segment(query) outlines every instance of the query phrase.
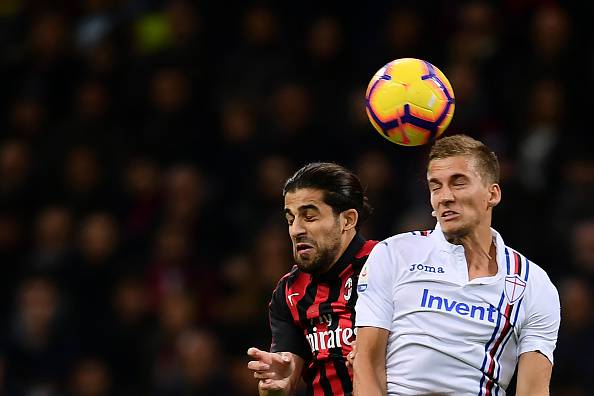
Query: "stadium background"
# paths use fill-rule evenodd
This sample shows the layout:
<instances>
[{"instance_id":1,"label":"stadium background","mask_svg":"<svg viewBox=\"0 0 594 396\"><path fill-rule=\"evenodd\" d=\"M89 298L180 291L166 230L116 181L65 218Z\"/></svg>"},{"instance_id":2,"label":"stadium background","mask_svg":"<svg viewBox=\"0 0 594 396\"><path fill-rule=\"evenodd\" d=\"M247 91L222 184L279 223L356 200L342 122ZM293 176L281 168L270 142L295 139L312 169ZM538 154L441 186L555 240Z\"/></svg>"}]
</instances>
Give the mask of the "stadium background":
<instances>
[{"instance_id":1,"label":"stadium background","mask_svg":"<svg viewBox=\"0 0 594 396\"><path fill-rule=\"evenodd\" d=\"M495 210L495 224L508 242L547 270L560 290L564 310L552 386L554 395L590 395L594 384L593 286L594 272L594 150L591 118L594 92L594 47L588 6L576 2L533 1L401 2L380 1L366 6L310 2L206 2L131 0L44 1L3 0L0 7L0 385L5 395L255 395L255 382L245 367L248 346L268 346L267 301L278 279L290 267L290 248L282 213L281 183L307 160L332 160L353 168L360 174L376 212L363 231L368 238L381 239L399 231L433 227L423 175L425 148L402 148L384 141L367 122L363 104L364 89L372 74L388 61L402 56L427 59L446 72L456 92L456 111L448 133L463 132L485 141L501 156L503 203Z\"/></svg>"}]
</instances>

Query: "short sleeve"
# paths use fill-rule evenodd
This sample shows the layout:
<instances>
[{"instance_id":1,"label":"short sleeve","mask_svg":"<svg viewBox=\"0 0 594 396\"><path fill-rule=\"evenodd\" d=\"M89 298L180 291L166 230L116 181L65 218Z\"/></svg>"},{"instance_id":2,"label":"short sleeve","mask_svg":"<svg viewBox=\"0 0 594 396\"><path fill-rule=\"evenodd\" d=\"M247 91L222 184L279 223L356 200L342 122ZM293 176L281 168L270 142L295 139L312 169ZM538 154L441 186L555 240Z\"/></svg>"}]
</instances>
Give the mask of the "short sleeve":
<instances>
[{"instance_id":1,"label":"short sleeve","mask_svg":"<svg viewBox=\"0 0 594 396\"><path fill-rule=\"evenodd\" d=\"M556 344L560 322L560 304L558 292L545 273L539 269L543 273L534 279L538 284L532 284L534 295L527 301L526 310L526 321L520 331L518 350L518 355L527 352L538 351L545 355L552 364L554 360L553 355Z\"/></svg>"},{"instance_id":2,"label":"short sleeve","mask_svg":"<svg viewBox=\"0 0 594 396\"><path fill-rule=\"evenodd\" d=\"M273 293L269 307L270 329L271 327L272 338L270 352L290 352L299 356L306 360L311 359L311 352L302 329L297 326L293 319L286 302L285 295L286 278L283 278L279 283Z\"/></svg>"},{"instance_id":3,"label":"short sleeve","mask_svg":"<svg viewBox=\"0 0 594 396\"><path fill-rule=\"evenodd\" d=\"M355 309L356 311L356 327L362 327L369 326L390 330L392 322L394 307L393 296L394 274L395 264L392 259L386 242L381 242L373 249L360 273L357 285L358 298Z\"/></svg>"}]
</instances>

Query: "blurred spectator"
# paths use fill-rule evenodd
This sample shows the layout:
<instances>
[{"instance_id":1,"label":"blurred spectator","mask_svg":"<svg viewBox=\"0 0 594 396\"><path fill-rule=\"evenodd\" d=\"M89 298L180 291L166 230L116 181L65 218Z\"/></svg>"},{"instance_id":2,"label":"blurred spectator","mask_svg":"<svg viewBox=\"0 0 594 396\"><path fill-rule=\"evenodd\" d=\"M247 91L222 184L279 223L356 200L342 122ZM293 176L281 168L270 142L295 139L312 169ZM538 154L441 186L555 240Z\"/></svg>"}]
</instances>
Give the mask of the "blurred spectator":
<instances>
[{"instance_id":1,"label":"blurred spectator","mask_svg":"<svg viewBox=\"0 0 594 396\"><path fill-rule=\"evenodd\" d=\"M72 243L73 231L73 224L72 214L67 208L56 206L43 208L39 213L35 222L34 233L34 242L30 254L28 266L33 271L55 274L56 279L66 277L68 271L72 270L74 256L74 248Z\"/></svg>"},{"instance_id":2,"label":"blurred spectator","mask_svg":"<svg viewBox=\"0 0 594 396\"><path fill-rule=\"evenodd\" d=\"M381 26L379 41L382 46L372 55L373 64L370 64L367 73L373 72L389 61L395 59L409 57L413 54L424 54L417 57L424 59L429 57L424 55L429 48L426 46L424 38L426 28L430 24L423 20L429 16L416 7L404 4L399 4L384 14L385 21ZM358 62L366 62L365 56ZM364 45L363 49L368 46Z\"/></svg>"},{"instance_id":3,"label":"blurred spectator","mask_svg":"<svg viewBox=\"0 0 594 396\"><path fill-rule=\"evenodd\" d=\"M175 366L168 371L160 371L157 377L156 389L159 395L183 395L187 394L196 395L231 394L231 384L222 377L221 370L216 369L225 363L221 360L221 352L215 337L207 331L191 329L177 336L175 342Z\"/></svg>"},{"instance_id":4,"label":"blurred spectator","mask_svg":"<svg viewBox=\"0 0 594 396\"><path fill-rule=\"evenodd\" d=\"M499 45L498 41L496 13L493 5L486 1L473 1L462 4L458 11L458 27L451 40L451 58L463 63L473 64L475 66L487 61L495 55L498 50Z\"/></svg>"},{"instance_id":5,"label":"blurred spectator","mask_svg":"<svg viewBox=\"0 0 594 396\"><path fill-rule=\"evenodd\" d=\"M388 157L383 152L377 151L368 151L360 154L357 165L356 170L365 189L369 201L373 208L372 216L363 224L362 230L366 238L382 240L393 234L395 230L395 226L399 209L407 205L405 194L397 189L398 184L397 179Z\"/></svg>"},{"instance_id":6,"label":"blurred spectator","mask_svg":"<svg viewBox=\"0 0 594 396\"><path fill-rule=\"evenodd\" d=\"M546 184L559 180L553 172L556 161L560 160L559 155L561 132L561 127L564 122L564 97L562 89L556 81L540 81L533 87L529 100L526 120L528 124L524 129L524 133L520 141L519 164L522 170L518 176L523 187L530 192L541 192L547 188Z\"/></svg>"},{"instance_id":7,"label":"blurred spectator","mask_svg":"<svg viewBox=\"0 0 594 396\"><path fill-rule=\"evenodd\" d=\"M110 373L105 363L97 359L89 358L77 362L71 375L69 396L105 396L112 395L112 386Z\"/></svg>"},{"instance_id":8,"label":"blurred spectator","mask_svg":"<svg viewBox=\"0 0 594 396\"><path fill-rule=\"evenodd\" d=\"M149 310L149 301L144 283L139 279L133 276L125 275L113 283L113 292L111 297L113 313L113 317L108 334L109 343L106 349L113 377L114 388L124 394L147 394L150 381L151 351L151 339L154 335L154 321Z\"/></svg>"},{"instance_id":9,"label":"blurred spectator","mask_svg":"<svg viewBox=\"0 0 594 396\"><path fill-rule=\"evenodd\" d=\"M569 277L562 282L559 289L562 308L562 322L559 335L559 346L556 352L556 365L552 382L552 390L555 394L566 395L587 395L594 384L594 380L591 375L594 371L594 365L588 357L594 352L594 346L591 341L591 336L594 329L594 317L592 313L594 308L594 291L591 284L579 278Z\"/></svg>"},{"instance_id":10,"label":"blurred spectator","mask_svg":"<svg viewBox=\"0 0 594 396\"><path fill-rule=\"evenodd\" d=\"M61 393L77 347L76 340L70 331L64 314L56 284L48 279L41 277L33 277L25 280L19 287L16 304L11 326L4 340L3 347L6 364L6 389L8 394L32 394L36 392L42 392L49 395L57 395Z\"/></svg>"},{"instance_id":11,"label":"blurred spectator","mask_svg":"<svg viewBox=\"0 0 594 396\"><path fill-rule=\"evenodd\" d=\"M161 185L162 173L160 168L155 161L145 157L135 157L130 159L124 168L121 183L122 194L119 204L123 231L125 238L126 248L130 251L132 256L138 258L144 258L142 253L147 250L151 234L156 227L162 203Z\"/></svg>"},{"instance_id":12,"label":"blurred spectator","mask_svg":"<svg viewBox=\"0 0 594 396\"><path fill-rule=\"evenodd\" d=\"M7 141L0 146L0 205L9 209L23 212L29 209L37 203L35 199L33 180L33 165L29 146L23 142L14 140L16 141Z\"/></svg>"},{"instance_id":13,"label":"blurred spectator","mask_svg":"<svg viewBox=\"0 0 594 396\"><path fill-rule=\"evenodd\" d=\"M66 156L63 163L62 175L63 179L61 187L56 193L56 199L67 204L74 210L77 215L83 215L95 210L99 210L111 208L113 204L106 182L104 168L100 162L97 151L87 146L76 146L69 151Z\"/></svg>"},{"instance_id":14,"label":"blurred spectator","mask_svg":"<svg viewBox=\"0 0 594 396\"><path fill-rule=\"evenodd\" d=\"M73 272L75 276L70 287L74 304L77 313L83 340L83 347L93 353L104 348L110 342L106 338L106 332L109 328L110 308L107 303L110 298L112 285L119 269L115 266L118 264L117 250L119 241L119 226L115 219L112 215L104 213L93 213L84 219L79 229L78 254L78 265Z\"/></svg>"},{"instance_id":15,"label":"blurred spectator","mask_svg":"<svg viewBox=\"0 0 594 396\"><path fill-rule=\"evenodd\" d=\"M574 226L571 240L573 241L572 248L572 257L575 265L575 269L580 273L589 277L589 279L594 281L594 219L590 218L577 222Z\"/></svg>"},{"instance_id":16,"label":"blurred spectator","mask_svg":"<svg viewBox=\"0 0 594 396\"><path fill-rule=\"evenodd\" d=\"M292 72L290 60L290 54L283 42L283 34L280 30L279 16L273 9L267 6L258 4L248 6L242 16L242 20L237 22L241 29L232 40L237 42L231 51L222 50L223 66L220 72L217 94L220 99L230 96L239 96L247 98L251 102L260 103L286 74Z\"/></svg>"},{"instance_id":17,"label":"blurred spectator","mask_svg":"<svg viewBox=\"0 0 594 396\"><path fill-rule=\"evenodd\" d=\"M10 128L15 136L24 139L38 149L41 142L47 142L47 118L46 109L41 99L32 95L24 95L19 98L15 98L10 114Z\"/></svg>"}]
</instances>

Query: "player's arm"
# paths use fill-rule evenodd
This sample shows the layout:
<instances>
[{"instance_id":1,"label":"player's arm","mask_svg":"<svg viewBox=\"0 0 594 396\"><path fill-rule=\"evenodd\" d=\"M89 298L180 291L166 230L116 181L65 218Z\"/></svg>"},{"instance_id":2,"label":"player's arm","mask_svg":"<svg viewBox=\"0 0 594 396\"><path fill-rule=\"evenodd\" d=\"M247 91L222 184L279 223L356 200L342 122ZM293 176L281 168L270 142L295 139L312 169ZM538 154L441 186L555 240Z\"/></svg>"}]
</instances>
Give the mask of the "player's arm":
<instances>
[{"instance_id":1,"label":"player's arm","mask_svg":"<svg viewBox=\"0 0 594 396\"><path fill-rule=\"evenodd\" d=\"M385 396L387 391L386 376L386 350L389 332L388 330L374 327L359 327L357 335L357 352L355 356L353 364L354 382L354 396Z\"/></svg>"},{"instance_id":2,"label":"player's arm","mask_svg":"<svg viewBox=\"0 0 594 396\"><path fill-rule=\"evenodd\" d=\"M526 297L524 302L527 315L527 320L520 331L518 351L519 355L516 394L520 396L536 396L549 395L549 386L553 363L553 352L555 348L560 322L560 303L557 291L544 272L536 269L530 272L532 286L538 284L538 289L528 290L532 292Z\"/></svg>"},{"instance_id":3,"label":"player's arm","mask_svg":"<svg viewBox=\"0 0 594 396\"><path fill-rule=\"evenodd\" d=\"M248 355L254 359L248 363L248 368L254 372L254 377L260 380L258 386L260 395L272 396L293 394L301 376L306 359L311 358L311 352L302 329L295 322L289 308L286 296L286 276L278 284L272 296L269 307L269 314L272 339L270 352L262 351L256 348L248 349Z\"/></svg>"},{"instance_id":4,"label":"player's arm","mask_svg":"<svg viewBox=\"0 0 594 396\"><path fill-rule=\"evenodd\" d=\"M516 391L516 396L549 396L549 386L552 370L552 365L546 356L537 351L522 353L519 357Z\"/></svg>"},{"instance_id":5,"label":"player's arm","mask_svg":"<svg viewBox=\"0 0 594 396\"><path fill-rule=\"evenodd\" d=\"M280 396L293 395L298 383L303 369L304 361L302 358L289 352L281 352L277 353L262 351L256 348L250 348L247 353L253 360L248 363L248 368L254 372L254 377L260 380L258 384L259 396Z\"/></svg>"}]
</instances>

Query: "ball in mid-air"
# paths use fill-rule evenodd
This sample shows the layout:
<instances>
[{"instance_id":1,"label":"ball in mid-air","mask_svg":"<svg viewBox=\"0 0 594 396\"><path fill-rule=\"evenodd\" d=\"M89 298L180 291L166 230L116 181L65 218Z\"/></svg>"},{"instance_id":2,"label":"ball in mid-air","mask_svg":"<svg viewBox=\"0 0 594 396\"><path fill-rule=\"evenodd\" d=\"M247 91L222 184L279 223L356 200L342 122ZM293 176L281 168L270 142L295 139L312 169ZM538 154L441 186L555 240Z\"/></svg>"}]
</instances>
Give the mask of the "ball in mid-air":
<instances>
[{"instance_id":1,"label":"ball in mid-air","mask_svg":"<svg viewBox=\"0 0 594 396\"><path fill-rule=\"evenodd\" d=\"M404 58L395 60L385 65L374 75L369 84L366 93L366 110L371 123L380 134L392 142L406 146L415 146L425 144L432 141L442 134L449 124L454 113L455 103L452 86L443 73L429 62L412 58Z\"/></svg>"}]
</instances>

